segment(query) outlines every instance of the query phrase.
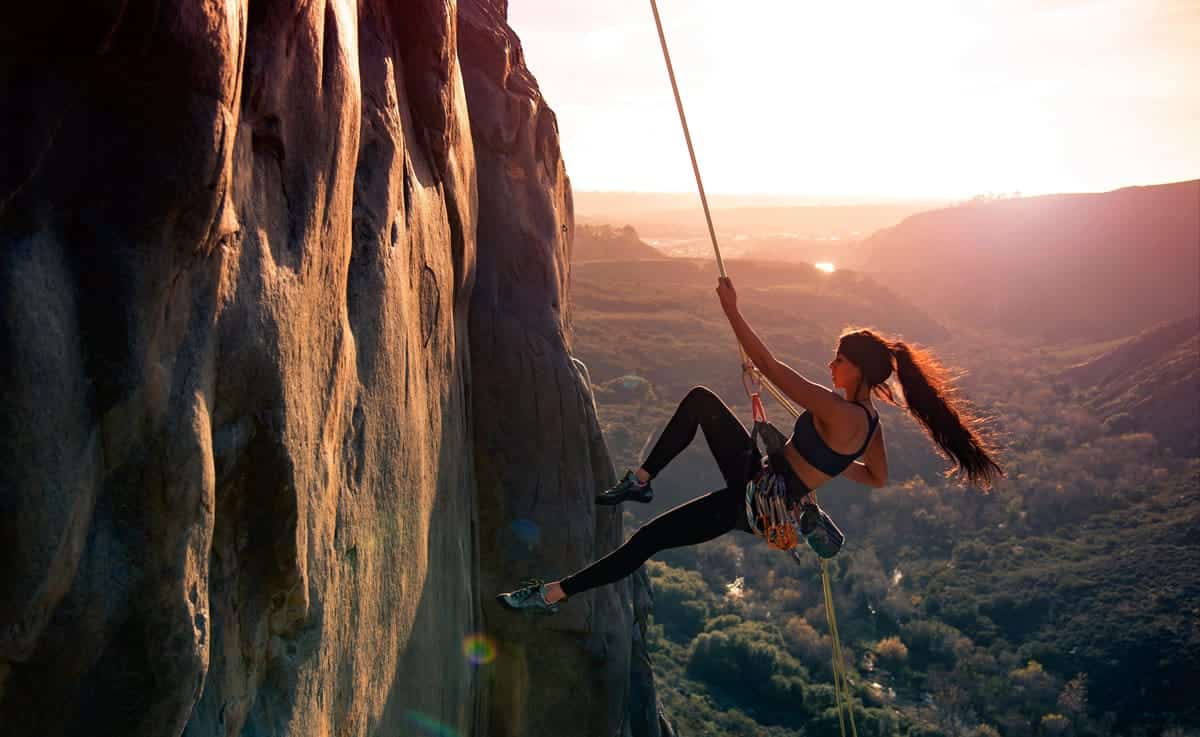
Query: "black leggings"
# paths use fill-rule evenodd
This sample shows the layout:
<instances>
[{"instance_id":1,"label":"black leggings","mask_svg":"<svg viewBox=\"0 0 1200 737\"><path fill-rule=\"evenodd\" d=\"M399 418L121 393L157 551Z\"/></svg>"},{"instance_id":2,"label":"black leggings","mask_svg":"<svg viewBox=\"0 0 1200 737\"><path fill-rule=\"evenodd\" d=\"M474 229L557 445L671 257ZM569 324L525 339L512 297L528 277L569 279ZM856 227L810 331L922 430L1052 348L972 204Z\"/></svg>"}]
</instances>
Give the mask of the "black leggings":
<instances>
[{"instance_id":1,"label":"black leggings","mask_svg":"<svg viewBox=\"0 0 1200 737\"><path fill-rule=\"evenodd\" d=\"M707 442L725 480L726 487L691 500L661 514L637 529L628 541L608 555L560 581L560 585L568 596L619 580L633 572L655 553L665 549L698 544L714 539L734 529L751 532L745 517L745 485L749 478L754 456L750 435L728 406L714 393L703 387L695 387L685 396L642 467L653 477L690 444L698 427L702 428Z\"/></svg>"}]
</instances>

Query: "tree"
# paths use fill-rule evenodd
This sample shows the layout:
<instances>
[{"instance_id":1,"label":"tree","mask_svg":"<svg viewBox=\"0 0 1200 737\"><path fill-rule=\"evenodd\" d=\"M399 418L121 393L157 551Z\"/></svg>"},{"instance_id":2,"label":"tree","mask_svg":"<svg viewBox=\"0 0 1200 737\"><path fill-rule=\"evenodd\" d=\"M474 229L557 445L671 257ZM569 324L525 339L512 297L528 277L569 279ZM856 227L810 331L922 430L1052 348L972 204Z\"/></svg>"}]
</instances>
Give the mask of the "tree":
<instances>
[{"instance_id":1,"label":"tree","mask_svg":"<svg viewBox=\"0 0 1200 737\"><path fill-rule=\"evenodd\" d=\"M908 655L908 649L898 637L892 636L879 641L874 648L878 663L883 667L894 674L907 663Z\"/></svg>"},{"instance_id":2,"label":"tree","mask_svg":"<svg viewBox=\"0 0 1200 737\"><path fill-rule=\"evenodd\" d=\"M653 560L648 567L654 588L654 605L653 616L655 621L663 625L664 635L678 642L686 643L702 630L711 610L708 601L709 591L699 573L674 568Z\"/></svg>"}]
</instances>

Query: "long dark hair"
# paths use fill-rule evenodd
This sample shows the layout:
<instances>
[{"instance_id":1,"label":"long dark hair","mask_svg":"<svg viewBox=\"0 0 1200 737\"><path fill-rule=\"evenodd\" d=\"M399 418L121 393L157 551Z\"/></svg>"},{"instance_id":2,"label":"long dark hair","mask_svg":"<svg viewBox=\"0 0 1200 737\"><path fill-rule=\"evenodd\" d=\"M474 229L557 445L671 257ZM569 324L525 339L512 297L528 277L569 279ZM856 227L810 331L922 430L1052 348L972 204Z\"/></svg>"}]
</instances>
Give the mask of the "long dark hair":
<instances>
[{"instance_id":1,"label":"long dark hair","mask_svg":"<svg viewBox=\"0 0 1200 737\"><path fill-rule=\"evenodd\" d=\"M1007 476L994 458L998 452L981 431L986 419L971 413L959 398L949 373L929 351L897 340L891 340L870 329L848 329L839 337L838 352L859 367L870 392L888 403L905 409L920 422L930 437L956 465L945 476L965 475L968 482L986 492L997 478ZM894 371L898 377L904 399L904 406L897 401L887 380ZM850 397L858 395L856 387Z\"/></svg>"}]
</instances>

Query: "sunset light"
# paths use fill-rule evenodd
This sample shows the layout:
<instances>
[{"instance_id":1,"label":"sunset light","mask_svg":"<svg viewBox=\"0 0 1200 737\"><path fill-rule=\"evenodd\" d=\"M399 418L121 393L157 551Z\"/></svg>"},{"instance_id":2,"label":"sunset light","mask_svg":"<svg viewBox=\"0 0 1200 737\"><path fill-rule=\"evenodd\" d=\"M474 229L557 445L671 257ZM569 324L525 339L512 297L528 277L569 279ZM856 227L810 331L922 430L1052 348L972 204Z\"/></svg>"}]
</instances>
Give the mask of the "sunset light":
<instances>
[{"instance_id":1,"label":"sunset light","mask_svg":"<svg viewBox=\"0 0 1200 737\"><path fill-rule=\"evenodd\" d=\"M620 737L1200 737L1200 544L1200 0L377 0L122 2L16 2L4 21L0 196L0 737L271 735L281 737Z\"/></svg>"},{"instance_id":2,"label":"sunset light","mask_svg":"<svg viewBox=\"0 0 1200 737\"><path fill-rule=\"evenodd\" d=\"M1148 2L1101 0L996 3L920 0L910 3L799 3L770 0L746 4L699 0L660 0L659 6L702 171L710 192L881 197L968 197L979 193L1091 191L1193 178L1200 169L1200 149L1194 136L1200 118L1200 4L1175 0ZM509 20L523 40L527 60L558 120L567 169L577 190L690 191L694 184L648 2L639 0L592 3L581 0L513 0Z\"/></svg>"}]
</instances>

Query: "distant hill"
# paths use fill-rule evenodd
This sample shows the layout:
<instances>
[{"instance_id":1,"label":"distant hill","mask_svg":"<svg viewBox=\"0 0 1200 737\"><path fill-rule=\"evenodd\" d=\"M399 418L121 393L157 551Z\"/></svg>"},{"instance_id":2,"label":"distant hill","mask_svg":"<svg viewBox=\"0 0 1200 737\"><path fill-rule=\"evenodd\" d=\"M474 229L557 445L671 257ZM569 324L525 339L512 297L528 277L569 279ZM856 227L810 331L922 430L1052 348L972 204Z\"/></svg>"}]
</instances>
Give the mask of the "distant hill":
<instances>
[{"instance_id":1,"label":"distant hill","mask_svg":"<svg viewBox=\"0 0 1200 737\"><path fill-rule=\"evenodd\" d=\"M1200 315L1155 327L1132 338L1096 358L1068 369L1060 374L1060 378L1073 386L1087 389L1088 393L1084 404L1105 419L1105 424L1114 432L1152 432L1163 447L1170 447L1178 455L1200 455Z\"/></svg>"},{"instance_id":2,"label":"distant hill","mask_svg":"<svg viewBox=\"0 0 1200 737\"><path fill-rule=\"evenodd\" d=\"M576 226L572 255L572 262L578 262L596 260L631 260L651 258L662 258L663 254L642 241L633 227L628 225L620 228L607 225L584 225L580 224Z\"/></svg>"},{"instance_id":3,"label":"distant hill","mask_svg":"<svg viewBox=\"0 0 1200 737\"><path fill-rule=\"evenodd\" d=\"M914 215L848 249L842 263L867 272L941 318L1047 339L1101 340L1136 333L1158 323L1200 312L1200 180L1146 187L1133 187L1100 194L1068 194L973 203Z\"/></svg>"},{"instance_id":4,"label":"distant hill","mask_svg":"<svg viewBox=\"0 0 1200 737\"><path fill-rule=\"evenodd\" d=\"M794 204L775 198L725 198L712 201L712 217L723 254L732 257L833 262L841 266L846 248L881 229L897 224L908 216L945 206L945 201L905 201L828 204ZM694 195L688 200L649 196L639 199L630 195L614 196L588 199L576 197L576 224L595 225L619 223L632 225L647 242L671 255L698 257L711 253L710 234L698 197Z\"/></svg>"},{"instance_id":5,"label":"distant hill","mask_svg":"<svg viewBox=\"0 0 1200 737\"><path fill-rule=\"evenodd\" d=\"M573 195L576 215L590 216L611 214L625 215L655 211L692 210L699 212L702 206L698 193L693 190L682 192L633 192L574 190ZM853 196L808 196L755 194L733 195L708 192L707 196L711 208L718 210L742 208L775 208L822 207L890 205L910 201L892 198Z\"/></svg>"}]
</instances>

